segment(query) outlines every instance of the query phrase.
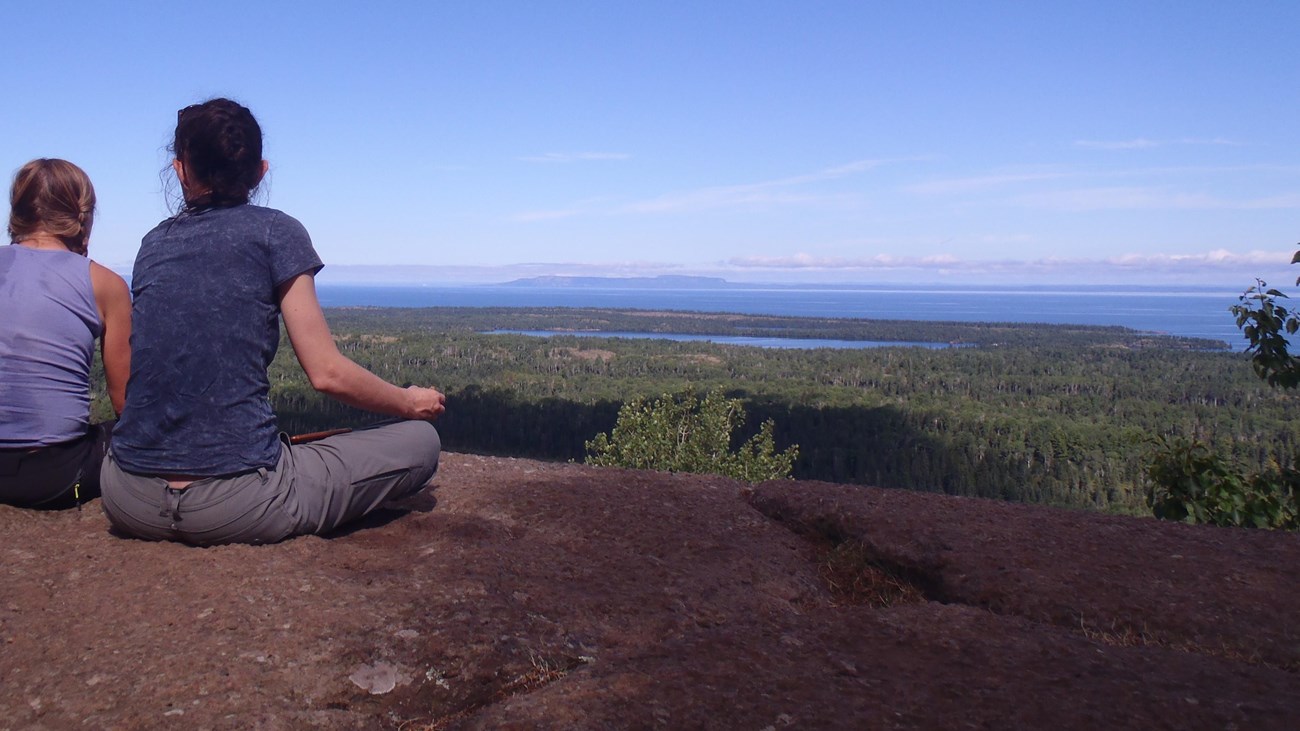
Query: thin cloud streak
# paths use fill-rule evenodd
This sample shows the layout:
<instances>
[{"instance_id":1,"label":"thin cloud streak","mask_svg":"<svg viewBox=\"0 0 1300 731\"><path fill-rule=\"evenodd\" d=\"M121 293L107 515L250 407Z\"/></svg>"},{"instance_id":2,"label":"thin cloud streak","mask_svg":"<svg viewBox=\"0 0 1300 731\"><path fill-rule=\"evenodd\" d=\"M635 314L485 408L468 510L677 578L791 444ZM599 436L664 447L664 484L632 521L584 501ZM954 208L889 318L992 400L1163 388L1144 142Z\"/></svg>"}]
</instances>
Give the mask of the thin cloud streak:
<instances>
[{"instance_id":1,"label":"thin cloud streak","mask_svg":"<svg viewBox=\"0 0 1300 731\"><path fill-rule=\"evenodd\" d=\"M632 155L624 153L590 152L562 153L553 152L540 155L518 157L520 161L536 163L567 163L587 161L618 161L630 159Z\"/></svg>"},{"instance_id":2,"label":"thin cloud streak","mask_svg":"<svg viewBox=\"0 0 1300 731\"><path fill-rule=\"evenodd\" d=\"M657 213L690 211L761 204L778 205L803 204L824 200L825 196L772 191L849 177L875 168L887 162L882 160L860 160L810 173L772 180L739 185L710 187L668 194L654 198L621 206L614 212L623 213Z\"/></svg>"},{"instance_id":3,"label":"thin cloud streak","mask_svg":"<svg viewBox=\"0 0 1300 731\"><path fill-rule=\"evenodd\" d=\"M922 159L918 158L905 158L901 160L864 159L823 169L815 172L759 182L726 186L714 186L676 192L615 206L574 208L561 210L526 212L513 216L514 220L527 221L549 220L582 215L619 215L676 213L741 207L807 205L844 202L847 198L842 194L825 194L801 192L791 189L851 177L892 162Z\"/></svg>"},{"instance_id":4,"label":"thin cloud streak","mask_svg":"<svg viewBox=\"0 0 1300 731\"><path fill-rule=\"evenodd\" d=\"M529 211L518 213L512 216L511 220L522 222L526 222L560 220L583 215L584 211L577 209L558 209L552 210Z\"/></svg>"},{"instance_id":5,"label":"thin cloud streak","mask_svg":"<svg viewBox=\"0 0 1300 731\"><path fill-rule=\"evenodd\" d=\"M622 206L612 211L613 214L646 214L690 212L715 209L766 206L808 205L845 199L842 195L821 195L774 191L758 188L737 188L704 189L659 197Z\"/></svg>"},{"instance_id":6,"label":"thin cloud streak","mask_svg":"<svg viewBox=\"0 0 1300 731\"><path fill-rule=\"evenodd\" d=\"M929 195L966 192L1002 187L1023 183L1062 179L1071 177L1075 174L1064 172L1028 172L1022 173L994 174L974 177L944 179L909 185L902 188L905 192Z\"/></svg>"},{"instance_id":7,"label":"thin cloud streak","mask_svg":"<svg viewBox=\"0 0 1300 731\"><path fill-rule=\"evenodd\" d=\"M1220 138L1201 139L1197 138L1185 138L1170 140L1154 140L1143 138L1108 141L1100 140L1075 140L1074 145L1079 147L1102 150L1137 150L1178 145L1213 146L1242 146L1241 142Z\"/></svg>"},{"instance_id":8,"label":"thin cloud streak","mask_svg":"<svg viewBox=\"0 0 1300 731\"><path fill-rule=\"evenodd\" d=\"M1290 264L1292 251L1254 251L1238 253L1217 249L1199 253L1181 254L1152 254L1132 253L1103 258L971 259L948 254L909 257L884 254L866 257L827 257L801 253L784 256L746 256L695 265L640 260L529 262L495 265L421 266L334 265L323 271L322 281L332 284L355 283L488 284L535 276L590 276L619 277L669 274L721 277L732 282L826 284L840 285L894 282L968 284L1118 284L1221 285L1234 292L1241 291L1257 277L1287 281L1294 277Z\"/></svg>"},{"instance_id":9,"label":"thin cloud streak","mask_svg":"<svg viewBox=\"0 0 1300 731\"><path fill-rule=\"evenodd\" d=\"M960 268L981 271L1067 270L1080 267L1137 269L1202 268L1255 268L1289 262L1291 252L1257 250L1238 254L1220 248L1209 252L1189 254L1146 254L1134 253L1096 259L1051 257L1027 260L989 260L967 259L948 254L913 257L883 254L867 257L823 257L802 253L786 256L764 257L760 256L734 257L724 262L729 266L742 269L793 270L809 269L846 271L862 270L920 269L924 270Z\"/></svg>"},{"instance_id":10,"label":"thin cloud streak","mask_svg":"<svg viewBox=\"0 0 1300 731\"><path fill-rule=\"evenodd\" d=\"M608 205L608 199L603 197L595 197L575 202L569 208L528 211L520 212L510 216L510 220L518 222L528 222L562 220L591 214Z\"/></svg>"},{"instance_id":11,"label":"thin cloud streak","mask_svg":"<svg viewBox=\"0 0 1300 731\"><path fill-rule=\"evenodd\" d=\"M1004 200L1009 205L1069 212L1112 210L1248 210L1283 209L1300 207L1300 194L1289 193L1261 198L1241 200L1229 200L1201 193L1186 193L1157 188L1113 186L1037 192L1015 196Z\"/></svg>"},{"instance_id":12,"label":"thin cloud streak","mask_svg":"<svg viewBox=\"0 0 1300 731\"><path fill-rule=\"evenodd\" d=\"M946 178L911 184L901 188L904 192L925 195L958 194L1015 186L1019 184L1076 179L1156 178L1171 176L1200 175L1220 175L1246 173L1296 174L1300 169L1294 166L1267 164L1254 165L1176 166L1111 169L1080 168L1017 172L994 172L966 177Z\"/></svg>"}]
</instances>

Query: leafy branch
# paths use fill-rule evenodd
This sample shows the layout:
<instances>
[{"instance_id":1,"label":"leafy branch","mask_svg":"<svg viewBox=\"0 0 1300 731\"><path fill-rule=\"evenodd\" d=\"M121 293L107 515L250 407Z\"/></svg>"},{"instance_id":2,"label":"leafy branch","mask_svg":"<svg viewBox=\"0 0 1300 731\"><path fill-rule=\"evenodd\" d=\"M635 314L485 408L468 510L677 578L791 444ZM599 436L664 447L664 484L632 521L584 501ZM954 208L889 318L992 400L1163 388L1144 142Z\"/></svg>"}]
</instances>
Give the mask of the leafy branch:
<instances>
[{"instance_id":1,"label":"leafy branch","mask_svg":"<svg viewBox=\"0 0 1300 731\"><path fill-rule=\"evenodd\" d=\"M1295 334L1300 328L1300 312L1285 306L1280 300L1289 299L1286 294L1276 289L1269 289L1264 281L1256 279L1256 285L1249 288L1240 297L1240 303L1230 309L1236 319L1236 323L1250 343L1246 350L1251 354L1252 366L1258 376L1271 386L1290 389L1300 386L1300 360L1290 353L1287 336ZM1300 261L1300 250L1292 258L1292 265ZM1296 284L1300 287L1300 277Z\"/></svg>"},{"instance_id":2,"label":"leafy branch","mask_svg":"<svg viewBox=\"0 0 1300 731\"><path fill-rule=\"evenodd\" d=\"M1148 504L1157 518L1225 526L1300 529L1300 472L1293 466L1251 473L1196 441L1161 441L1147 472L1152 482L1147 497ZM1300 330L1300 313L1281 302L1289 296L1256 278L1256 284L1239 296L1240 304L1229 308L1249 343L1247 348L1255 374L1273 388L1293 389L1300 386L1300 360L1290 352L1288 337ZM1292 258L1292 265L1300 261L1299 250Z\"/></svg>"}]
</instances>

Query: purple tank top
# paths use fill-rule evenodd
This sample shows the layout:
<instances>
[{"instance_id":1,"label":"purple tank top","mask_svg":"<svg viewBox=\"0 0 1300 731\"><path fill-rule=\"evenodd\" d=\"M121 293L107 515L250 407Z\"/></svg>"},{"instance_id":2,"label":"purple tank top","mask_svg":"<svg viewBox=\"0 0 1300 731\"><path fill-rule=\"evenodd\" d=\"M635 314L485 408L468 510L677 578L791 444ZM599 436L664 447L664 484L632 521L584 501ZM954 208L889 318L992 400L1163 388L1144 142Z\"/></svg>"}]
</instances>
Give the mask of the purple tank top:
<instances>
[{"instance_id":1,"label":"purple tank top","mask_svg":"<svg viewBox=\"0 0 1300 731\"><path fill-rule=\"evenodd\" d=\"M85 435L89 420L90 400L89 379L95 340L103 331L91 283L89 258L71 252L35 250L16 245L0 246L0 448L37 447L69 441Z\"/></svg>"}]
</instances>

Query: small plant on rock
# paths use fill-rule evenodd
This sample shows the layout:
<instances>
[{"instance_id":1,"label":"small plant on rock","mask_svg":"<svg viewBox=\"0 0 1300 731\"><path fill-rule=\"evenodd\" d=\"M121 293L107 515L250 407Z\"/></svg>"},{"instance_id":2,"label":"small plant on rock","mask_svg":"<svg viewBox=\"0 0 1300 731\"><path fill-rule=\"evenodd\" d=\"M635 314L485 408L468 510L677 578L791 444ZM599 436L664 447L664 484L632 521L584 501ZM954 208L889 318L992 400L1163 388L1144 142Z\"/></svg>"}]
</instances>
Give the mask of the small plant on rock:
<instances>
[{"instance_id":1,"label":"small plant on rock","mask_svg":"<svg viewBox=\"0 0 1300 731\"><path fill-rule=\"evenodd\" d=\"M720 389L715 389L700 399L691 390L676 399L667 393L652 401L637 398L621 407L614 429L586 443L588 464L681 472L718 474L751 482L789 477L798 453L797 444L779 453L775 449L774 424L770 419L762 425L759 432L735 449L731 447L734 433L745 421L745 412L740 400L725 397Z\"/></svg>"}]
</instances>

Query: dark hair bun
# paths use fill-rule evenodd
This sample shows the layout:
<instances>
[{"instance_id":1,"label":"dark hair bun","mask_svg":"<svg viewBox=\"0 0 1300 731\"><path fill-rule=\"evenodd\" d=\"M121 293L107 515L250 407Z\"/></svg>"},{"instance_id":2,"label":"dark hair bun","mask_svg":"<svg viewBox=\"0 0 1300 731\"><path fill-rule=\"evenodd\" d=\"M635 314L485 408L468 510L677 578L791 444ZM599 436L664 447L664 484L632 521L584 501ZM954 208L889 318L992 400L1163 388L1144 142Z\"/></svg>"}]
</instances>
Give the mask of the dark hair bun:
<instances>
[{"instance_id":1,"label":"dark hair bun","mask_svg":"<svg viewBox=\"0 0 1300 731\"><path fill-rule=\"evenodd\" d=\"M260 182L262 174L262 131L249 109L231 100L218 98L180 110L171 152L185 165L191 188L185 191L185 207L190 210L232 206L247 203L252 192Z\"/></svg>"}]
</instances>

